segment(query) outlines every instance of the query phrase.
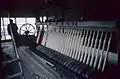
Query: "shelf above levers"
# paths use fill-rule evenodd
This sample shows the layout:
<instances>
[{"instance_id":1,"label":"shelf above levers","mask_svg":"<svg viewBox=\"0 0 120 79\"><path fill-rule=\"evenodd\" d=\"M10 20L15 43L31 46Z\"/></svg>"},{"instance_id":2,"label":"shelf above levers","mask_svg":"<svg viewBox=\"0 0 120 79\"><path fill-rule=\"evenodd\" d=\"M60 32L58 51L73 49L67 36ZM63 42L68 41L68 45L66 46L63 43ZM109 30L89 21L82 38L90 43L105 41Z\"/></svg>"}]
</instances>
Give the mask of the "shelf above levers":
<instances>
[{"instance_id":1,"label":"shelf above levers","mask_svg":"<svg viewBox=\"0 0 120 79\"><path fill-rule=\"evenodd\" d=\"M39 25L46 25L57 26L64 27L62 26L67 27L95 27L99 28L97 27L104 28L115 28L116 27L116 23L113 21L65 21L63 22L37 22L34 24Z\"/></svg>"}]
</instances>

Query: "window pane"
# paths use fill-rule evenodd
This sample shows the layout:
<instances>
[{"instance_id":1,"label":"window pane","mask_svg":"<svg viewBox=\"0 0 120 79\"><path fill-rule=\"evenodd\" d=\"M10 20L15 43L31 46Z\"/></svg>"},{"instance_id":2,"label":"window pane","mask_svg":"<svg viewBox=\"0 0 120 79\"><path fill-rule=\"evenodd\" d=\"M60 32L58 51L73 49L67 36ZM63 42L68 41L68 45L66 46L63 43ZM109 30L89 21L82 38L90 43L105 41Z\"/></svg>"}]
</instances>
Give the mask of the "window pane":
<instances>
[{"instance_id":1,"label":"window pane","mask_svg":"<svg viewBox=\"0 0 120 79\"><path fill-rule=\"evenodd\" d=\"M40 25L40 29L42 30L42 25Z\"/></svg>"},{"instance_id":2,"label":"window pane","mask_svg":"<svg viewBox=\"0 0 120 79\"><path fill-rule=\"evenodd\" d=\"M23 25L21 24L17 24L18 29L21 29L19 28Z\"/></svg>"},{"instance_id":3,"label":"window pane","mask_svg":"<svg viewBox=\"0 0 120 79\"><path fill-rule=\"evenodd\" d=\"M40 21L43 22L41 21L46 22L44 21L48 18L45 16L43 16L43 20L42 19L42 17L40 17Z\"/></svg>"},{"instance_id":4,"label":"window pane","mask_svg":"<svg viewBox=\"0 0 120 79\"><path fill-rule=\"evenodd\" d=\"M23 25L21 24L16 25L18 26L18 34L20 30L20 27Z\"/></svg>"},{"instance_id":5,"label":"window pane","mask_svg":"<svg viewBox=\"0 0 120 79\"><path fill-rule=\"evenodd\" d=\"M44 25L44 30L47 31L47 25Z\"/></svg>"},{"instance_id":6,"label":"window pane","mask_svg":"<svg viewBox=\"0 0 120 79\"><path fill-rule=\"evenodd\" d=\"M5 37L3 36L2 35L1 40L5 40Z\"/></svg>"},{"instance_id":7,"label":"window pane","mask_svg":"<svg viewBox=\"0 0 120 79\"><path fill-rule=\"evenodd\" d=\"M42 22L42 17L40 17L40 21Z\"/></svg>"},{"instance_id":8,"label":"window pane","mask_svg":"<svg viewBox=\"0 0 120 79\"><path fill-rule=\"evenodd\" d=\"M3 27L1 24L1 29L2 31Z\"/></svg>"},{"instance_id":9,"label":"window pane","mask_svg":"<svg viewBox=\"0 0 120 79\"><path fill-rule=\"evenodd\" d=\"M1 27L3 24L3 22L1 17Z\"/></svg>"},{"instance_id":10,"label":"window pane","mask_svg":"<svg viewBox=\"0 0 120 79\"><path fill-rule=\"evenodd\" d=\"M35 19L36 18L27 18L27 23L29 23L33 25L36 31ZM29 31L32 32L34 33L34 30ZM33 29L33 27L28 28L31 29Z\"/></svg>"},{"instance_id":11,"label":"window pane","mask_svg":"<svg viewBox=\"0 0 120 79\"><path fill-rule=\"evenodd\" d=\"M4 25L8 25L9 23L9 19L7 18L3 18L4 22Z\"/></svg>"},{"instance_id":12,"label":"window pane","mask_svg":"<svg viewBox=\"0 0 120 79\"><path fill-rule=\"evenodd\" d=\"M3 26L1 26L1 36L4 36L4 33Z\"/></svg>"},{"instance_id":13,"label":"window pane","mask_svg":"<svg viewBox=\"0 0 120 79\"><path fill-rule=\"evenodd\" d=\"M5 30L5 35L8 35L7 26L6 27L5 25L3 30Z\"/></svg>"},{"instance_id":14,"label":"window pane","mask_svg":"<svg viewBox=\"0 0 120 79\"><path fill-rule=\"evenodd\" d=\"M25 18L27 19L27 23L34 24L35 24L35 18Z\"/></svg>"},{"instance_id":15,"label":"window pane","mask_svg":"<svg viewBox=\"0 0 120 79\"><path fill-rule=\"evenodd\" d=\"M33 25L35 29L35 18L27 18L27 23L29 23Z\"/></svg>"},{"instance_id":16,"label":"window pane","mask_svg":"<svg viewBox=\"0 0 120 79\"><path fill-rule=\"evenodd\" d=\"M43 18L43 21L44 23L47 18L45 15Z\"/></svg>"},{"instance_id":17,"label":"window pane","mask_svg":"<svg viewBox=\"0 0 120 79\"><path fill-rule=\"evenodd\" d=\"M25 18L16 18L17 25L18 24L25 24Z\"/></svg>"},{"instance_id":18,"label":"window pane","mask_svg":"<svg viewBox=\"0 0 120 79\"><path fill-rule=\"evenodd\" d=\"M12 38L11 37L10 35L6 35L6 38L7 40Z\"/></svg>"},{"instance_id":19,"label":"window pane","mask_svg":"<svg viewBox=\"0 0 120 79\"><path fill-rule=\"evenodd\" d=\"M2 37L1 40L5 40L5 38L7 39L11 39L10 35L9 35L7 30L7 26L3 26L5 27L1 26L1 33ZM5 32L5 36L4 35Z\"/></svg>"},{"instance_id":20,"label":"window pane","mask_svg":"<svg viewBox=\"0 0 120 79\"><path fill-rule=\"evenodd\" d=\"M1 26L1 29L2 33L0 33L4 35L4 31L6 36L7 32L7 26Z\"/></svg>"},{"instance_id":21,"label":"window pane","mask_svg":"<svg viewBox=\"0 0 120 79\"><path fill-rule=\"evenodd\" d=\"M8 33L7 26L3 26L5 27L5 35L6 39L11 39L11 37Z\"/></svg>"},{"instance_id":22,"label":"window pane","mask_svg":"<svg viewBox=\"0 0 120 79\"><path fill-rule=\"evenodd\" d=\"M15 18L9 18L13 20L13 23L15 23Z\"/></svg>"}]
</instances>

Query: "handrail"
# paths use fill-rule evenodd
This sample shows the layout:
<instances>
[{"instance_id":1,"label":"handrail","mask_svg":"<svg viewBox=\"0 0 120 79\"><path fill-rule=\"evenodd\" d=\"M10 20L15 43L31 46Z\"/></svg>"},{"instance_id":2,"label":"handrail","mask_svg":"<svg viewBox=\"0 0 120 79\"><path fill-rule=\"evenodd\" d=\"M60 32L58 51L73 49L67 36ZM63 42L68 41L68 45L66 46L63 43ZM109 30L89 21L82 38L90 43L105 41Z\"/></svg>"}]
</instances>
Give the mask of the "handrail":
<instances>
[{"instance_id":1,"label":"handrail","mask_svg":"<svg viewBox=\"0 0 120 79\"><path fill-rule=\"evenodd\" d=\"M12 32L11 23L10 25L10 29L11 35L12 39L11 37L12 40L15 53L15 54L18 60L19 59L20 59L17 49L14 37ZM18 62L19 64L21 74L22 73L23 73L23 70L20 62ZM8 12L8 17L10 22L10 16ZM21 77L24 79L25 79L24 76L24 75Z\"/></svg>"}]
</instances>

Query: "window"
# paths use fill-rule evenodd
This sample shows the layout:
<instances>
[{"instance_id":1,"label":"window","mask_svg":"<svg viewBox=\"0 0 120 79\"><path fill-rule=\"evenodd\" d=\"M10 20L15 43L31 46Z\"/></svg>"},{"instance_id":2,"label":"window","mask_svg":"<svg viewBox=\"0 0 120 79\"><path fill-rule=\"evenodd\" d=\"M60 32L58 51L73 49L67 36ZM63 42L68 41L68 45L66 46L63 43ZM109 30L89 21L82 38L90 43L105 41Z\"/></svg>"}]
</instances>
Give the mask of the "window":
<instances>
[{"instance_id":1,"label":"window","mask_svg":"<svg viewBox=\"0 0 120 79\"><path fill-rule=\"evenodd\" d=\"M42 17L40 17L40 21L42 22Z\"/></svg>"},{"instance_id":2,"label":"window","mask_svg":"<svg viewBox=\"0 0 120 79\"><path fill-rule=\"evenodd\" d=\"M25 24L25 18L16 18L16 24L19 25Z\"/></svg>"},{"instance_id":3,"label":"window","mask_svg":"<svg viewBox=\"0 0 120 79\"><path fill-rule=\"evenodd\" d=\"M6 40L11 39L11 37L8 33L7 28L8 23L9 25L9 18L6 18L8 17L4 17L2 18L1 19L1 33L2 37L1 40ZM33 16L32 18L26 17L28 18L22 17L16 17L16 23L18 27L18 34L20 29L20 28L23 24L28 23L32 24L35 28L35 18ZM10 18L11 19L13 20L13 23L15 23L15 18L13 17Z\"/></svg>"},{"instance_id":4,"label":"window","mask_svg":"<svg viewBox=\"0 0 120 79\"><path fill-rule=\"evenodd\" d=\"M4 33L3 26L1 26L1 34L3 37Z\"/></svg>"},{"instance_id":5,"label":"window","mask_svg":"<svg viewBox=\"0 0 120 79\"><path fill-rule=\"evenodd\" d=\"M3 21L1 17L1 27L3 25Z\"/></svg>"},{"instance_id":6,"label":"window","mask_svg":"<svg viewBox=\"0 0 120 79\"><path fill-rule=\"evenodd\" d=\"M47 18L45 15L43 18L43 21L44 23Z\"/></svg>"},{"instance_id":7,"label":"window","mask_svg":"<svg viewBox=\"0 0 120 79\"><path fill-rule=\"evenodd\" d=\"M3 18L3 25L8 25L9 23L9 19L7 18Z\"/></svg>"},{"instance_id":8,"label":"window","mask_svg":"<svg viewBox=\"0 0 120 79\"><path fill-rule=\"evenodd\" d=\"M43 21L44 23L47 18L46 16L43 16L43 20L41 16L40 18L41 23Z\"/></svg>"},{"instance_id":9,"label":"window","mask_svg":"<svg viewBox=\"0 0 120 79\"><path fill-rule=\"evenodd\" d=\"M33 24L31 25L35 24L35 18L26 18L27 22L28 23Z\"/></svg>"}]
</instances>

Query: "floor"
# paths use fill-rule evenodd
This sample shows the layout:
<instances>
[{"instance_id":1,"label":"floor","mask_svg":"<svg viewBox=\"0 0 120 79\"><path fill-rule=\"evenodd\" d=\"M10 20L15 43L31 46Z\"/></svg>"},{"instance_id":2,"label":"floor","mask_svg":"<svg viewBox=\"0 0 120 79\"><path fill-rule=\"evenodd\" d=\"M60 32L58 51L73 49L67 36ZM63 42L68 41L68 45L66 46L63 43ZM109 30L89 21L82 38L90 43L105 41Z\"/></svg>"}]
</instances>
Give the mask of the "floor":
<instances>
[{"instance_id":1,"label":"floor","mask_svg":"<svg viewBox=\"0 0 120 79\"><path fill-rule=\"evenodd\" d=\"M24 75L25 79L67 79L63 76L64 77L60 77L60 74L56 72L56 71L46 64L47 61L38 56L28 49L30 48L26 46L20 46L22 47L18 47L17 50L20 57L20 60L23 62L21 62L24 73ZM9 55L13 58L15 58L15 55L12 44L11 42L6 42L8 43L3 43L1 44L3 49L3 52L8 55ZM19 78L14 78L17 79Z\"/></svg>"}]
</instances>

